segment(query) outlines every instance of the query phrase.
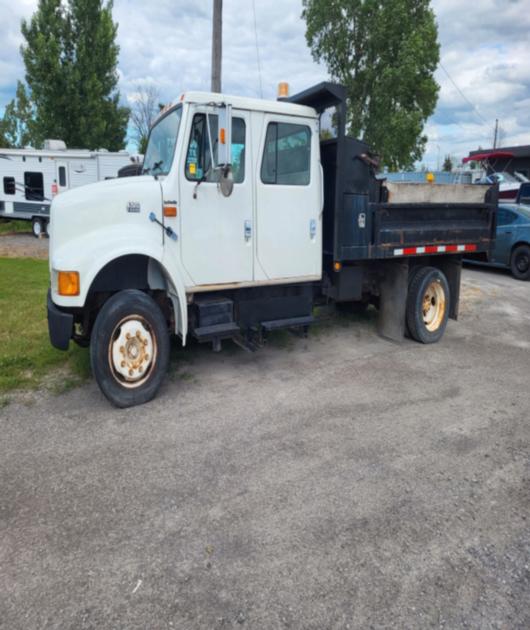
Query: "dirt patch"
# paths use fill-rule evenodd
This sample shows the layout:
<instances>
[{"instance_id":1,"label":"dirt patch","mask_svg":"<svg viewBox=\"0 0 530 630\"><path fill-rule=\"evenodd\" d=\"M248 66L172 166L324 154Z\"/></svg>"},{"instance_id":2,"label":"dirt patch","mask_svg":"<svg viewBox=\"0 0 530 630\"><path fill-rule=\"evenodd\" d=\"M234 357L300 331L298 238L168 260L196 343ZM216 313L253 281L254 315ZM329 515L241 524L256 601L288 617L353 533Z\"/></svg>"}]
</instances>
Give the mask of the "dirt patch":
<instances>
[{"instance_id":1,"label":"dirt patch","mask_svg":"<svg viewBox=\"0 0 530 630\"><path fill-rule=\"evenodd\" d=\"M48 259L49 239L46 237L35 238L32 234L22 233L12 233L10 234L0 235L0 257L27 257L43 259Z\"/></svg>"}]
</instances>

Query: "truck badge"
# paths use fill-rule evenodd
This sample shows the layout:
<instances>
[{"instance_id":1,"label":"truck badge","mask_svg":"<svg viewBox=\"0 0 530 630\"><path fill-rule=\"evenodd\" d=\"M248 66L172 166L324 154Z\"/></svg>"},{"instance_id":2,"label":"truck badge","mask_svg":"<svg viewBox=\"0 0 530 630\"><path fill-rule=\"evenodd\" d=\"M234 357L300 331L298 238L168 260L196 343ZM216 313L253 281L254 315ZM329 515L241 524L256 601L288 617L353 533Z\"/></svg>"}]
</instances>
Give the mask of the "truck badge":
<instances>
[{"instance_id":1,"label":"truck badge","mask_svg":"<svg viewBox=\"0 0 530 630\"><path fill-rule=\"evenodd\" d=\"M127 212L132 213L140 213L141 209L141 206L139 202L135 202L131 201L127 203Z\"/></svg>"}]
</instances>

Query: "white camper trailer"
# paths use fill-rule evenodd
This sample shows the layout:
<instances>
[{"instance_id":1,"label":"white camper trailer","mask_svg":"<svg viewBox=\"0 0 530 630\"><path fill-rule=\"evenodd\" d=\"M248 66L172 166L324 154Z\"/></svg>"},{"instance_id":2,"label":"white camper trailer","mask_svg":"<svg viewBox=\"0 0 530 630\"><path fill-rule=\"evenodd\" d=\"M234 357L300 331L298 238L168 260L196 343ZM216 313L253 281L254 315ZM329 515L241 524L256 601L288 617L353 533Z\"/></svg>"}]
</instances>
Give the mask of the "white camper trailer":
<instances>
[{"instance_id":1,"label":"white camper trailer","mask_svg":"<svg viewBox=\"0 0 530 630\"><path fill-rule=\"evenodd\" d=\"M38 236L46 230L49 219L50 205L53 197L67 190L95 182L117 177L119 170L136 159L125 151L116 152L67 149L65 143L59 140L46 140L42 150L28 149L0 149L0 218L32 221L33 235Z\"/></svg>"}]
</instances>

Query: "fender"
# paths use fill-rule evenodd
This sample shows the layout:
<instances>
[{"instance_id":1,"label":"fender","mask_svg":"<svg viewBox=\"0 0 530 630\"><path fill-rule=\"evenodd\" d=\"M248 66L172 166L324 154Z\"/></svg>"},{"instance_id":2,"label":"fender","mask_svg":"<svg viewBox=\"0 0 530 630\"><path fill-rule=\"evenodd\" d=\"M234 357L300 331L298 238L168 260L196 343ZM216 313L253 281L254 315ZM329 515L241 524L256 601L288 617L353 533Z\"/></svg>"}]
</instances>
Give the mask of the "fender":
<instances>
[{"instance_id":1,"label":"fender","mask_svg":"<svg viewBox=\"0 0 530 630\"><path fill-rule=\"evenodd\" d=\"M157 263L166 281L168 297L172 300L175 313L175 332L182 336L183 343L185 343L188 328L186 293L181 271L178 264L179 257L176 251L171 265L167 265L168 257L164 257L164 247L160 227L152 223L146 223L145 227L128 225L125 231L120 225L103 230L98 230L70 241L62 247L56 250L50 263L52 271L52 300L57 306L69 308L80 308L84 307L90 288L98 273L109 263L123 256L132 254L145 256ZM78 296L68 297L58 295L54 274L58 270L78 271L80 276L80 292ZM151 274L153 270L150 264Z\"/></svg>"}]
</instances>

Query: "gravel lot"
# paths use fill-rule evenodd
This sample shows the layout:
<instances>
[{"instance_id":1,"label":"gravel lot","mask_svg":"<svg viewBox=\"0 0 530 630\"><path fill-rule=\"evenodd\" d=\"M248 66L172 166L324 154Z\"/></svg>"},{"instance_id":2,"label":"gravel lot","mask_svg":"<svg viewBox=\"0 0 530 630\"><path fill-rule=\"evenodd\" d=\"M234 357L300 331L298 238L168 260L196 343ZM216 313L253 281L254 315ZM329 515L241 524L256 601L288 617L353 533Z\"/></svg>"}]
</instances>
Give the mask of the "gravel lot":
<instances>
[{"instance_id":1,"label":"gravel lot","mask_svg":"<svg viewBox=\"0 0 530 630\"><path fill-rule=\"evenodd\" d=\"M60 396L39 394L0 408L0 627L5 629L174 628L526 628L530 627L530 379L530 284L517 282L504 272L466 270L461 322L451 322L443 342L434 347L386 342L376 337L373 318L325 327L306 339L291 338L251 355L229 347L219 355L203 349L185 354L156 400L145 407L122 411L110 408L93 383Z\"/></svg>"},{"instance_id":2,"label":"gravel lot","mask_svg":"<svg viewBox=\"0 0 530 630\"><path fill-rule=\"evenodd\" d=\"M28 257L46 259L48 258L49 240L45 235L37 239L31 234L21 233L0 234L0 257Z\"/></svg>"}]
</instances>

